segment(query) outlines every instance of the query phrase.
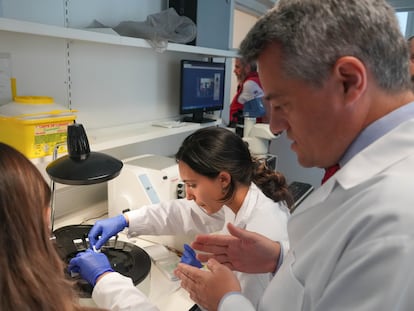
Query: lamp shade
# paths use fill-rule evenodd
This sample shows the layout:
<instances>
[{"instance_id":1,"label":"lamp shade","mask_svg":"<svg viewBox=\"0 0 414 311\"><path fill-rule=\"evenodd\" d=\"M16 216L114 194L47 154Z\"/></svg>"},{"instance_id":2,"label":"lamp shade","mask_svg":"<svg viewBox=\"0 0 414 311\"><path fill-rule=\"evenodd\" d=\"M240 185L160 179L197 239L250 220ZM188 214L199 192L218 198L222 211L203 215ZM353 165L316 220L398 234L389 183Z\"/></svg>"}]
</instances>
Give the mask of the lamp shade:
<instances>
[{"instance_id":1,"label":"lamp shade","mask_svg":"<svg viewBox=\"0 0 414 311\"><path fill-rule=\"evenodd\" d=\"M87 136L82 124L75 124L68 125L67 145L68 154L53 161L47 166L46 170L49 176L53 181L64 184L75 185L85 185L101 183L112 179L118 176L123 166L121 161L111 156L97 152L91 152Z\"/></svg>"}]
</instances>

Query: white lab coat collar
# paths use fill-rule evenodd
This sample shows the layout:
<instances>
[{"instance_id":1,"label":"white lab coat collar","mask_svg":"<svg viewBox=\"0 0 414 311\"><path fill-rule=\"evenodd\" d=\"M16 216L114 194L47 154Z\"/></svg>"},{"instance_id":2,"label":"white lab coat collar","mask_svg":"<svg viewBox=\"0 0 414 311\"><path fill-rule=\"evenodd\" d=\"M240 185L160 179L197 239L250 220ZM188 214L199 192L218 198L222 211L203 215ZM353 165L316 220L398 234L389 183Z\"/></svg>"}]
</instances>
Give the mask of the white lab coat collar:
<instances>
[{"instance_id":1,"label":"white lab coat collar","mask_svg":"<svg viewBox=\"0 0 414 311\"><path fill-rule=\"evenodd\" d=\"M229 207L225 205L225 221L226 223L230 222L237 227L245 229L246 225L246 220L250 218L253 211L256 203L258 199L258 192L260 191L258 187L252 182L240 208L236 215Z\"/></svg>"},{"instance_id":2,"label":"white lab coat collar","mask_svg":"<svg viewBox=\"0 0 414 311\"><path fill-rule=\"evenodd\" d=\"M341 169L320 187L313 192L301 205L293 214L298 214L325 200L337 185L345 189L349 189L370 179L384 169L414 153L414 138L411 136L414 131L414 118L401 124L377 140L350 159L345 166ZM393 151L398 149L398 153Z\"/></svg>"}]
</instances>

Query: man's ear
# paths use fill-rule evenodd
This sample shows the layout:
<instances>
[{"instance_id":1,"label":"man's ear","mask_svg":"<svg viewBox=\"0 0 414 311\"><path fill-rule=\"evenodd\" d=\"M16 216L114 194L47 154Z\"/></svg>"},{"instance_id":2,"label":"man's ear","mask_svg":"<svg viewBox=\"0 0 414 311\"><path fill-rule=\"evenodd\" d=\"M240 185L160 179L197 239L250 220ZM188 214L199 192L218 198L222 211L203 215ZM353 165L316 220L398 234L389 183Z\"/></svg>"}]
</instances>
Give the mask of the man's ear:
<instances>
[{"instance_id":1,"label":"man's ear","mask_svg":"<svg viewBox=\"0 0 414 311\"><path fill-rule=\"evenodd\" d=\"M334 66L334 73L342 85L344 100L347 102L354 102L359 99L361 95L365 90L367 86L367 69L365 65L358 59L354 57L349 56L345 56L338 59Z\"/></svg>"}]
</instances>

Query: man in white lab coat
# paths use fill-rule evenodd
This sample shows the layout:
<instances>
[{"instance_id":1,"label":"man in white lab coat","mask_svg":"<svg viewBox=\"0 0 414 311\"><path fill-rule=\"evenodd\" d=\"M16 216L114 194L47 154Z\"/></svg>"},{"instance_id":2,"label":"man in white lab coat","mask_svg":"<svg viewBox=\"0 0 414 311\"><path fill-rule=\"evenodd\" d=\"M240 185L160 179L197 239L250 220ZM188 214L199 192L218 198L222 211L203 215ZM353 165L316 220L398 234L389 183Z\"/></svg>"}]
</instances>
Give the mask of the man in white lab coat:
<instances>
[{"instance_id":1,"label":"man in white lab coat","mask_svg":"<svg viewBox=\"0 0 414 311\"><path fill-rule=\"evenodd\" d=\"M271 129L275 132L285 131L292 142L291 147L304 167L327 168L339 163L340 169L298 207L288 222L290 250L285 252L279 243L272 242L262 236L228 225L231 236L199 236L192 245L195 249L212 253L198 257L203 260L210 258L207 265L210 271L200 271L182 263L176 273L193 300L210 310L255 310L240 293L236 282L229 269L247 272L275 272L274 278L263 294L258 310L311 310L315 311L348 310L414 310L414 275L412 271L414 251L414 96L411 91L407 45L401 33L393 9L383 0L279 0L276 6L257 22L241 44L240 54L248 59L258 59L260 78L267 98L271 106Z\"/></svg>"}]
</instances>

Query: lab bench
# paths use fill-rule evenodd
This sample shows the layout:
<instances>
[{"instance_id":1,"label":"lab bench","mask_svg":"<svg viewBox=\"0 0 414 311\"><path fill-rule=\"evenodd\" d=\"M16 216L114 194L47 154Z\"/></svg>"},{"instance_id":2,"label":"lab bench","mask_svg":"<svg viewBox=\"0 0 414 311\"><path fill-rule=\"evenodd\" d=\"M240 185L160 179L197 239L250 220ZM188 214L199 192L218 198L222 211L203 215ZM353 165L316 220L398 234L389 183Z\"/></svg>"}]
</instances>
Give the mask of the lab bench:
<instances>
[{"instance_id":1,"label":"lab bench","mask_svg":"<svg viewBox=\"0 0 414 311\"><path fill-rule=\"evenodd\" d=\"M180 287L180 281L170 281L157 266L152 261L150 273L142 282L137 285L137 288L147 295L150 301L162 311L188 310L195 304L189 297L188 293ZM64 226L84 224L94 224L99 219L107 217L107 202L102 202L55 220L55 228L57 229ZM138 237L128 238L125 233L120 233L118 240L127 241L139 247L144 249L149 246L155 244ZM89 298L81 298L81 305L95 306L93 300Z\"/></svg>"}]
</instances>

